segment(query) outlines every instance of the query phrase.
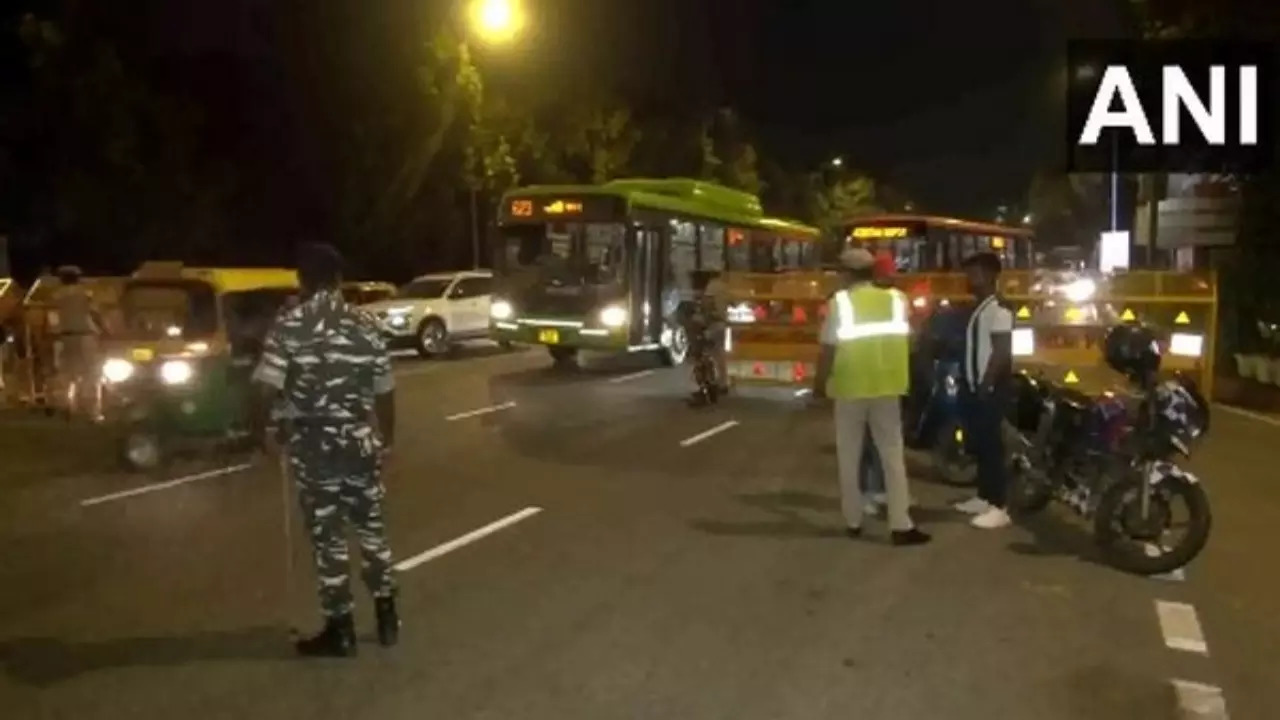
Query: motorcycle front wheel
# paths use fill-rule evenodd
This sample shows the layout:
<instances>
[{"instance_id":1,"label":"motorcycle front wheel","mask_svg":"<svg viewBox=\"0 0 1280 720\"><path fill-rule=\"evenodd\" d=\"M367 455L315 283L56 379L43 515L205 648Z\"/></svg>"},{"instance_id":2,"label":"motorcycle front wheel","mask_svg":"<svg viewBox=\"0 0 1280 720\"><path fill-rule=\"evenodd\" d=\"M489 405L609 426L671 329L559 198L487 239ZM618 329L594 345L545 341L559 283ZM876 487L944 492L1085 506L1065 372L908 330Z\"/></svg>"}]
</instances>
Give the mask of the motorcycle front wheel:
<instances>
[{"instance_id":1,"label":"motorcycle front wheel","mask_svg":"<svg viewBox=\"0 0 1280 720\"><path fill-rule=\"evenodd\" d=\"M976 482L977 466L973 458L966 452L962 430L958 422L952 421L941 424L933 440L931 451L934 473L938 480L944 484L957 487L971 486Z\"/></svg>"},{"instance_id":2,"label":"motorcycle front wheel","mask_svg":"<svg viewBox=\"0 0 1280 720\"><path fill-rule=\"evenodd\" d=\"M1105 491L1099 501L1094 520L1095 538L1108 565L1126 572L1147 576L1165 574L1184 567L1197 557L1207 543L1212 524L1212 518L1208 498L1202 486L1179 476L1166 475L1152 488L1145 512L1142 505L1143 477L1131 477L1114 484ZM1165 532L1171 524L1173 501L1179 498L1188 510L1186 533L1170 544L1164 541Z\"/></svg>"}]
</instances>

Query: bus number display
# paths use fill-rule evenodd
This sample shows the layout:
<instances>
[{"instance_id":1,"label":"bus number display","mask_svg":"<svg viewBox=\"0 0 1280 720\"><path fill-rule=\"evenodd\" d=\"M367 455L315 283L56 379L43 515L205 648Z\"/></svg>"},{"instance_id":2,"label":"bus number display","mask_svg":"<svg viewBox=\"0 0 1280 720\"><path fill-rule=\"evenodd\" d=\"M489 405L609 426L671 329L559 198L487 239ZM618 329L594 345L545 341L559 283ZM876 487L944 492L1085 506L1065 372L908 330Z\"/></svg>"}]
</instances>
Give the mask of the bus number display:
<instances>
[{"instance_id":1,"label":"bus number display","mask_svg":"<svg viewBox=\"0 0 1280 720\"><path fill-rule=\"evenodd\" d=\"M885 239L904 238L908 236L908 228L904 227L876 227L858 227L853 229L850 236L857 239Z\"/></svg>"},{"instance_id":2,"label":"bus number display","mask_svg":"<svg viewBox=\"0 0 1280 720\"><path fill-rule=\"evenodd\" d=\"M514 217L522 217L527 218L533 216L534 206L533 201L527 199L519 200L520 199L511 201L510 213Z\"/></svg>"}]
</instances>

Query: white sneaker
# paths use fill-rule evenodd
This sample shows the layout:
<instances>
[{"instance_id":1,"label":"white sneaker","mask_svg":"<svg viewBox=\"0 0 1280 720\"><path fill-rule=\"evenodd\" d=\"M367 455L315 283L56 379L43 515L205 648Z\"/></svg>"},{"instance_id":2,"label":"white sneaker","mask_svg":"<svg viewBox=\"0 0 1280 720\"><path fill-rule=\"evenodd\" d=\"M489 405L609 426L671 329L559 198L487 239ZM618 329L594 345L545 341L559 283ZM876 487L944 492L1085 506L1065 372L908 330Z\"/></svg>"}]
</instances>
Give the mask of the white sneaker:
<instances>
[{"instance_id":1,"label":"white sneaker","mask_svg":"<svg viewBox=\"0 0 1280 720\"><path fill-rule=\"evenodd\" d=\"M979 497L974 497L956 504L952 507L959 512L975 516L983 514L992 509L991 504Z\"/></svg>"},{"instance_id":2,"label":"white sneaker","mask_svg":"<svg viewBox=\"0 0 1280 720\"><path fill-rule=\"evenodd\" d=\"M1006 527L1012 524L1009 514L1002 508L991 506L984 512L975 516L970 522L971 526L980 529L997 529Z\"/></svg>"},{"instance_id":3,"label":"white sneaker","mask_svg":"<svg viewBox=\"0 0 1280 720\"><path fill-rule=\"evenodd\" d=\"M871 517L880 517L883 511L884 505L873 500L865 500L863 508L864 510L864 515Z\"/></svg>"}]
</instances>

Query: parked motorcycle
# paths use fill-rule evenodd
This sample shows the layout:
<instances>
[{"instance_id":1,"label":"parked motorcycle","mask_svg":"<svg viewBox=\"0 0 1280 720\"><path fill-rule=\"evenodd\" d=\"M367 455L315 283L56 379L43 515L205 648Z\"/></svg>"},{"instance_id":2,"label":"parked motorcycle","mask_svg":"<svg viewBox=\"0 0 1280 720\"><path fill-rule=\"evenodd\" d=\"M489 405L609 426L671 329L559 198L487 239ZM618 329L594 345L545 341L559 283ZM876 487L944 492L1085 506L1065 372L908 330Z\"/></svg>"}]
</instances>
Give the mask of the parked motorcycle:
<instances>
[{"instance_id":1,"label":"parked motorcycle","mask_svg":"<svg viewBox=\"0 0 1280 720\"><path fill-rule=\"evenodd\" d=\"M935 473L940 481L948 485L963 486L972 485L976 480L976 463L966 449L960 406L960 383L964 381L960 361L934 360L930 388L911 430L912 445L929 451Z\"/></svg>"},{"instance_id":2,"label":"parked motorcycle","mask_svg":"<svg viewBox=\"0 0 1280 720\"><path fill-rule=\"evenodd\" d=\"M1111 392L1095 397L1053 384L1025 373L1017 375L1008 420L1017 433L1018 446L1012 448L1011 508L1027 514L1040 511L1056 498L1093 523L1094 536L1106 562L1119 569L1146 576L1166 573L1189 564L1206 546L1212 522L1208 496L1196 476L1179 466L1180 459L1189 457L1193 443L1207 434L1210 408L1193 381L1184 375L1158 382L1159 349L1147 328L1124 327L1113 329L1105 342L1107 364L1125 375L1139 391L1136 408L1130 409L1126 400ZM1168 537L1175 526L1173 509L1180 503L1186 507L1185 533L1175 539Z\"/></svg>"}]
</instances>

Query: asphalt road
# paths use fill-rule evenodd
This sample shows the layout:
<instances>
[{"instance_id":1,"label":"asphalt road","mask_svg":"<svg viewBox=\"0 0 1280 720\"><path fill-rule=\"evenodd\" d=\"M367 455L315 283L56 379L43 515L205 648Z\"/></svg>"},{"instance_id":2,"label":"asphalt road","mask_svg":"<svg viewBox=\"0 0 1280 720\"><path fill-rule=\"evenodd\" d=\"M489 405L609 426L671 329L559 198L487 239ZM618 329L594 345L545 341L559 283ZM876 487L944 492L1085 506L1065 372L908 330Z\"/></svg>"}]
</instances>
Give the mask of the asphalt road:
<instances>
[{"instance_id":1,"label":"asphalt road","mask_svg":"<svg viewBox=\"0 0 1280 720\"><path fill-rule=\"evenodd\" d=\"M1280 699L1280 586L1273 557L1280 507L1276 470L1277 420L1220 412L1193 466L1207 481L1218 523L1206 554L1176 579L1129 577L1093 562L1086 533L1062 510L995 534L973 531L945 508L957 491L918 480L919 522L936 534L930 547L892 548L878 524L859 542L841 535L829 420L785 393L752 393L700 412L682 406L683 376L635 362L607 362L572 376L552 373L543 353L470 352L453 361L399 364L401 443L388 474L391 537L400 560L404 630L400 647L384 650L371 641L371 604L358 608L364 643L354 661L304 661L292 657L287 629L316 623L310 562L290 498L293 557L286 557L281 477L267 466L182 482L217 463L178 468L164 478L131 477L102 470L105 449L84 431L11 415L0 422L0 667L0 718L264 718L635 719L1134 720L1227 716L1214 708L1224 698L1232 718L1275 718ZM1207 704L1206 714L1186 714L1193 703Z\"/></svg>"}]
</instances>

